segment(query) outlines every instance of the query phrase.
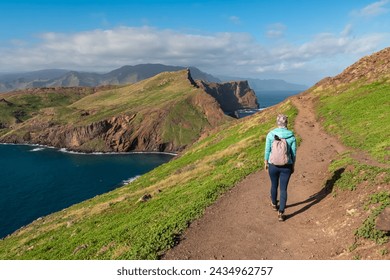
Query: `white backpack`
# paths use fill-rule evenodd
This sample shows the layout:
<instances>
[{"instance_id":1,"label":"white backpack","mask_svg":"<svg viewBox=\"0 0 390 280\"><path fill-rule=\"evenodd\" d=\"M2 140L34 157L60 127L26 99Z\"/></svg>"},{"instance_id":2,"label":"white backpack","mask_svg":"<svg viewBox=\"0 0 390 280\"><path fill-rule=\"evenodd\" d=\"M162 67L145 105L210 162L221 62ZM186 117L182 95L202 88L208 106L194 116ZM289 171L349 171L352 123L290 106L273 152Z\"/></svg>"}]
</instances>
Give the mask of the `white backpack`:
<instances>
[{"instance_id":1,"label":"white backpack","mask_svg":"<svg viewBox=\"0 0 390 280\"><path fill-rule=\"evenodd\" d=\"M280 136L274 135L274 140L272 144L270 158L269 160L271 164L275 165L280 166L286 165L288 162L288 146L286 140L287 139L281 138L278 137Z\"/></svg>"}]
</instances>

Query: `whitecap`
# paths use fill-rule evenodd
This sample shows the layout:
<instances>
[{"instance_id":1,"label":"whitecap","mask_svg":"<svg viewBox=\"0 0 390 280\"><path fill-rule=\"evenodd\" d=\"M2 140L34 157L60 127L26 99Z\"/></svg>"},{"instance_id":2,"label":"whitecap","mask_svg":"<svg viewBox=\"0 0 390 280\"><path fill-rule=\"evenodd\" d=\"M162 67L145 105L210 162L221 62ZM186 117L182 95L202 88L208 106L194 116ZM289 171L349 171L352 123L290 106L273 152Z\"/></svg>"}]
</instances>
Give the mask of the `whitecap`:
<instances>
[{"instance_id":1,"label":"whitecap","mask_svg":"<svg viewBox=\"0 0 390 280\"><path fill-rule=\"evenodd\" d=\"M142 151L122 152L82 152L70 150L66 148L57 148L52 146L46 145L36 144L16 143L6 143L0 142L0 145L11 145L28 146L41 148L54 149L58 150L60 152L72 154L85 155L121 155L142 154L158 154L176 156L178 155L178 153L170 152L148 151Z\"/></svg>"},{"instance_id":2,"label":"whitecap","mask_svg":"<svg viewBox=\"0 0 390 280\"><path fill-rule=\"evenodd\" d=\"M44 150L46 148L40 147L36 148L33 149L29 151L31 152L35 152Z\"/></svg>"},{"instance_id":3,"label":"whitecap","mask_svg":"<svg viewBox=\"0 0 390 280\"><path fill-rule=\"evenodd\" d=\"M129 184L134 181L138 179L140 176L141 175L136 175L136 176L122 181L122 184L125 185Z\"/></svg>"},{"instance_id":4,"label":"whitecap","mask_svg":"<svg viewBox=\"0 0 390 280\"><path fill-rule=\"evenodd\" d=\"M161 152L153 151L125 152L81 152L77 151L69 150L66 148L59 148L61 149L57 149L61 152L70 154L87 155L123 155L142 154L160 154L167 155L176 156L178 155L177 153L169 152Z\"/></svg>"}]
</instances>

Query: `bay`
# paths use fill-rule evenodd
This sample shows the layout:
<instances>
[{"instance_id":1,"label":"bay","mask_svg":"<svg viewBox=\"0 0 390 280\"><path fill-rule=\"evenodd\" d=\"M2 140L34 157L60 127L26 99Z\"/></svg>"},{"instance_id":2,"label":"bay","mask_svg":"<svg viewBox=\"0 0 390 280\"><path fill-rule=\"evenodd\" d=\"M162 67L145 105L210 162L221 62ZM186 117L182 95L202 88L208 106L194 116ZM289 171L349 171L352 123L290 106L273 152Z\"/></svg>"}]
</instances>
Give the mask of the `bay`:
<instances>
[{"instance_id":1,"label":"bay","mask_svg":"<svg viewBox=\"0 0 390 280\"><path fill-rule=\"evenodd\" d=\"M52 148L22 145L0 145L0 238L7 235L38 218L63 209L77 203L114 189L172 159L173 155L168 154L150 153L110 154L84 154L68 153Z\"/></svg>"}]
</instances>

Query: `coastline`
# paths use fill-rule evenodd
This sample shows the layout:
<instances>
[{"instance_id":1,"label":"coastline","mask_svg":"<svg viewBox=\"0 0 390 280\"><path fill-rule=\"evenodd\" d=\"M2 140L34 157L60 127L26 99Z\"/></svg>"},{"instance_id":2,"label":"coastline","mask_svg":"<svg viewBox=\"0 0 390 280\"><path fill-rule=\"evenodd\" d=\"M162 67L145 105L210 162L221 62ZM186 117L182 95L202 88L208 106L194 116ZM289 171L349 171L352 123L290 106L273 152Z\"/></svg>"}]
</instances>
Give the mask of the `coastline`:
<instances>
[{"instance_id":1,"label":"coastline","mask_svg":"<svg viewBox=\"0 0 390 280\"><path fill-rule=\"evenodd\" d=\"M54 149L60 152L72 154L89 155L116 155L137 154L160 154L176 156L178 155L178 153L170 152L147 151L143 151L123 152L83 152L72 150L66 148L62 148L46 145L39 144L25 143L12 143L0 142L0 145L12 145L27 146L43 148L50 149Z\"/></svg>"}]
</instances>

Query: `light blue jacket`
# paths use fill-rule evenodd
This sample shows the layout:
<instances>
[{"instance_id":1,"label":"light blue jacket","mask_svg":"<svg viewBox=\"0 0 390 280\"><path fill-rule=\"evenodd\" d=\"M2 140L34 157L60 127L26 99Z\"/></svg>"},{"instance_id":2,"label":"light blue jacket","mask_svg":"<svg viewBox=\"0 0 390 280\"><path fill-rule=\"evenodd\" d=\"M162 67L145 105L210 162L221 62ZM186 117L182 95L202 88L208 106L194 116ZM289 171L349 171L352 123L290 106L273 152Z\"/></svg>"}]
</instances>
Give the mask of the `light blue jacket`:
<instances>
[{"instance_id":1,"label":"light blue jacket","mask_svg":"<svg viewBox=\"0 0 390 280\"><path fill-rule=\"evenodd\" d=\"M287 144L289 148L290 153L289 154L289 159L288 164L292 164L295 163L296 157L296 139L293 132L289 130L286 128L279 128L279 127L274 129L267 134L265 148L265 154L264 158L268 163L269 161L269 156L270 158L272 144L274 140L274 135L276 135L282 138L286 139Z\"/></svg>"}]
</instances>

